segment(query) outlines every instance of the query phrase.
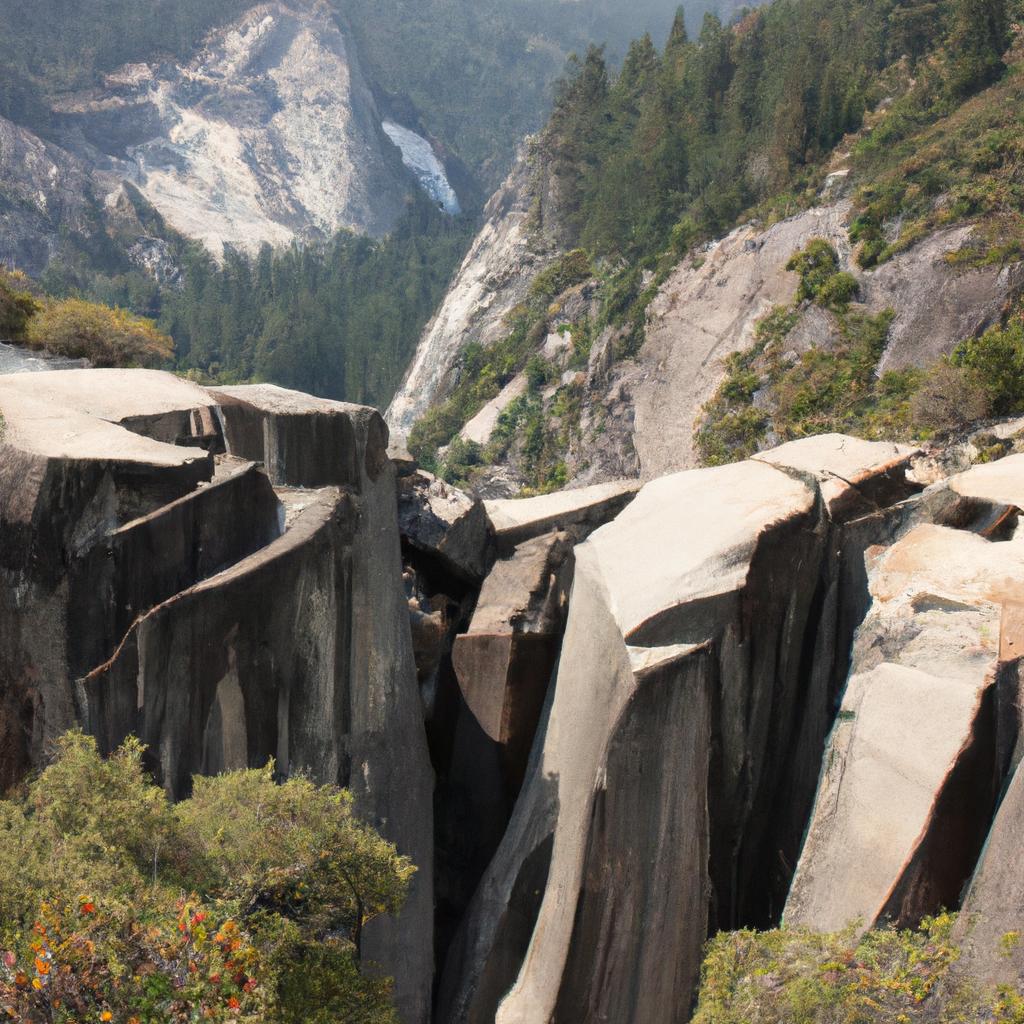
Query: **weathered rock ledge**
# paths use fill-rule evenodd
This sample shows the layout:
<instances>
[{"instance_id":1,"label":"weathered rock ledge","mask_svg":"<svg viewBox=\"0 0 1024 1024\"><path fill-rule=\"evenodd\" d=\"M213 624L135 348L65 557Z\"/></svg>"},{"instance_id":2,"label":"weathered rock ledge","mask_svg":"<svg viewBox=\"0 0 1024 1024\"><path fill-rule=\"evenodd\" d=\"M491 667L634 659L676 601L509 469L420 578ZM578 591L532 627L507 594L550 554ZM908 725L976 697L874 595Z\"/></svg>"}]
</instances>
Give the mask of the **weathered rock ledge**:
<instances>
[{"instance_id":1,"label":"weathered rock ledge","mask_svg":"<svg viewBox=\"0 0 1024 1024\"><path fill-rule=\"evenodd\" d=\"M404 1021L422 1024L429 1016L432 975L432 776L423 729L401 572L394 469L387 455L387 428L375 410L325 401L266 385L208 390L158 372L78 370L0 377L0 784L5 788L45 761L53 738L76 723L96 735L105 751L135 733L147 744L151 770L173 796L188 792L193 774L264 764L275 757L279 772L306 771L315 779L347 786L355 793L360 811L421 868L400 923L380 919L369 927L364 952L397 978L396 996Z\"/></svg>"},{"instance_id":2,"label":"weathered rock ledge","mask_svg":"<svg viewBox=\"0 0 1024 1024\"><path fill-rule=\"evenodd\" d=\"M689 1017L705 939L721 928L773 926L783 919L823 930L893 921L909 925L942 907L963 907L964 967L980 980L1020 981L1024 960L1000 947L1024 904L1014 853L1023 829L1020 655L1024 647L1024 455L921 486L910 471L914 449L831 435L798 441L738 464L512 502L481 502L387 456L387 429L377 412L264 386L204 389L158 372L76 370L0 381L0 786L44 762L53 737L77 723L109 750L133 732L147 743L152 771L174 796L187 793L192 775L267 762L352 788L362 812L419 865L414 890L400 920L374 922L365 951L393 975L405 1024L674 1024Z\"/></svg>"}]
</instances>

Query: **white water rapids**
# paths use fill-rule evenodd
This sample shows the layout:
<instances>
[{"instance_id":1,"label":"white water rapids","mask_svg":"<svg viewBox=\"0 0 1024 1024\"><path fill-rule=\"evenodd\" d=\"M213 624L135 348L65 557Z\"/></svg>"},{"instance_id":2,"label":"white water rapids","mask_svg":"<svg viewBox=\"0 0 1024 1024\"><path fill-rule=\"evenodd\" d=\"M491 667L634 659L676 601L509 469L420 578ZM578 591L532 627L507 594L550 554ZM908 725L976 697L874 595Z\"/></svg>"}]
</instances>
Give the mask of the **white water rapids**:
<instances>
[{"instance_id":1,"label":"white water rapids","mask_svg":"<svg viewBox=\"0 0 1024 1024\"><path fill-rule=\"evenodd\" d=\"M401 152L403 162L414 174L423 188L448 214L457 215L460 211L460 205L456 194L447 178L444 166L438 158L428 140L411 130L391 121L383 121L382 126L384 131Z\"/></svg>"}]
</instances>

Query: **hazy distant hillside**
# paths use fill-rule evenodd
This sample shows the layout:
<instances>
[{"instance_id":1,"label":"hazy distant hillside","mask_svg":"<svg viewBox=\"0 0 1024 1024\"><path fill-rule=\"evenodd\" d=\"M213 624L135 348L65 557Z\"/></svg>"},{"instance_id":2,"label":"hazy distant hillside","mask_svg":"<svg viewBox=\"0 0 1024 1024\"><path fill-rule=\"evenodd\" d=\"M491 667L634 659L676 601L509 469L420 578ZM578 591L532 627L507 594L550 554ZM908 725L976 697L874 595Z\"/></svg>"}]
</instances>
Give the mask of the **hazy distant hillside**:
<instances>
[{"instance_id":1,"label":"hazy distant hillside","mask_svg":"<svg viewBox=\"0 0 1024 1024\"><path fill-rule=\"evenodd\" d=\"M614 0L308 0L310 6L332 8L356 37L360 57L381 93L404 119L417 121L491 186L523 135L542 125L550 103L550 83L562 71L568 54L592 42L607 43L611 59L624 52L630 40L648 30L663 42L677 7L677 0L642 0L625 6ZM61 0L38 0L30 5L0 4L0 115L35 129L46 129L53 96L96 84L103 74L129 62L191 55L211 28L225 24L256 4L251 0L81 0L73 5ZM684 5L692 29L709 8L728 15L738 6L736 0L692 0Z\"/></svg>"}]
</instances>

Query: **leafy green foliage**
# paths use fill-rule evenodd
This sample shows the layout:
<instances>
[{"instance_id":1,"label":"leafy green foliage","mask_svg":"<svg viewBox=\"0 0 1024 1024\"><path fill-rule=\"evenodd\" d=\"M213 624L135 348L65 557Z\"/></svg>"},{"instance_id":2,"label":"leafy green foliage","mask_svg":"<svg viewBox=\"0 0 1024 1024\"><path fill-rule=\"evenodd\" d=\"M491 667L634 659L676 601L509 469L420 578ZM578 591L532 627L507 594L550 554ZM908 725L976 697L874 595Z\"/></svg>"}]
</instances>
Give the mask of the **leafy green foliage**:
<instances>
[{"instance_id":1,"label":"leafy green foliage","mask_svg":"<svg viewBox=\"0 0 1024 1024\"><path fill-rule=\"evenodd\" d=\"M1024 411L1024 318L1017 316L1004 328L993 327L979 337L967 340L960 344L954 352L951 361L953 365L969 371L987 396L989 406L993 414L1000 416L1017 415Z\"/></svg>"},{"instance_id":2,"label":"leafy green foliage","mask_svg":"<svg viewBox=\"0 0 1024 1024\"><path fill-rule=\"evenodd\" d=\"M50 300L27 323L25 339L31 347L69 358L86 358L95 366L158 366L168 363L174 355L174 345L171 338L159 330L153 321L136 316L124 310L76 299Z\"/></svg>"},{"instance_id":3,"label":"leafy green foliage","mask_svg":"<svg viewBox=\"0 0 1024 1024\"><path fill-rule=\"evenodd\" d=\"M996 84L965 102L951 100L936 66L923 67L915 85L853 146L853 171L861 183L856 193L849 237L858 246L857 261L865 269L884 262L936 229L970 220L976 227L963 250L948 257L953 265L974 266L1006 263L1021 258L1024 232L1024 191L1018 171L1024 156L1024 80L1017 66Z\"/></svg>"},{"instance_id":4,"label":"leafy green foliage","mask_svg":"<svg viewBox=\"0 0 1024 1024\"><path fill-rule=\"evenodd\" d=\"M41 306L34 293L33 286L26 276L18 272L7 271L0 269L0 339L11 341L24 341L28 324L32 316L39 312Z\"/></svg>"},{"instance_id":5,"label":"leafy green foliage","mask_svg":"<svg viewBox=\"0 0 1024 1024\"><path fill-rule=\"evenodd\" d=\"M730 356L726 363L726 375L714 398L705 406L696 438L697 449L704 464L719 465L743 459L771 445L819 433L838 432L878 439L905 436L911 432L911 402L922 376L914 371L888 372L877 378L875 369L884 350L893 314L891 310L873 316L837 305L834 322L836 337L826 346L813 346L801 352L787 351L786 342L800 315L795 307L776 307L758 323L752 348ZM812 243L814 255L808 259L802 252L791 266L806 271L799 294L819 296L840 275L826 250Z\"/></svg>"},{"instance_id":6,"label":"leafy green foliage","mask_svg":"<svg viewBox=\"0 0 1024 1024\"><path fill-rule=\"evenodd\" d=\"M165 1024L199 1019L245 1023L349 1020L367 1024L394 1024L387 982L360 968L362 927L377 914L398 912L413 867L374 832L354 819L348 794L298 778L277 786L271 767L197 780L193 798L173 807L143 773L143 747L131 739L109 759L100 758L93 740L72 732L59 741L56 758L21 798L0 802L0 1003L13 1008L15 1020L63 1023L86 1020Z\"/></svg>"},{"instance_id":7,"label":"leafy green foliage","mask_svg":"<svg viewBox=\"0 0 1024 1024\"><path fill-rule=\"evenodd\" d=\"M918 1022L1017 1024L1024 1019L1024 1000L1012 988L989 993L972 993L949 973L960 952L950 939L955 916L943 914L924 920L918 930L875 929L858 936L854 928L834 935L787 928L761 933L746 931L719 934L708 946L694 1024L853 1024L910 1024Z\"/></svg>"},{"instance_id":8,"label":"leafy green foliage","mask_svg":"<svg viewBox=\"0 0 1024 1024\"><path fill-rule=\"evenodd\" d=\"M796 301L808 300L838 312L844 311L858 291L858 282L851 274L839 270L839 258L834 248L826 239L812 239L805 249L793 255L786 265L786 269L797 272L800 278Z\"/></svg>"}]
</instances>

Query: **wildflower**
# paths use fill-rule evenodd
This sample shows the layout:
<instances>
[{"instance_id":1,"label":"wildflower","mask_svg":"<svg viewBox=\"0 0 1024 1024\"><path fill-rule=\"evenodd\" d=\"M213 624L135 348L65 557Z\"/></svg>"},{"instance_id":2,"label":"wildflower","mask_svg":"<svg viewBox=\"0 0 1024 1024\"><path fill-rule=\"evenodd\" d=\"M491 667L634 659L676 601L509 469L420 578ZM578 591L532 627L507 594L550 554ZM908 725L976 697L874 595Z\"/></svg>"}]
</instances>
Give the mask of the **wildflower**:
<instances>
[{"instance_id":1,"label":"wildflower","mask_svg":"<svg viewBox=\"0 0 1024 1024\"><path fill-rule=\"evenodd\" d=\"M108 1010L104 1010L100 1015L100 1021L108 1022L112 1020L112 1013Z\"/></svg>"},{"instance_id":2,"label":"wildflower","mask_svg":"<svg viewBox=\"0 0 1024 1024\"><path fill-rule=\"evenodd\" d=\"M12 969L16 963L16 956L14 952L10 951L5 951L2 958L5 966Z\"/></svg>"},{"instance_id":3,"label":"wildflower","mask_svg":"<svg viewBox=\"0 0 1024 1024\"><path fill-rule=\"evenodd\" d=\"M240 1003L236 996L232 996L228 998L227 1003L228 1007L232 1009L240 1009Z\"/></svg>"}]
</instances>

